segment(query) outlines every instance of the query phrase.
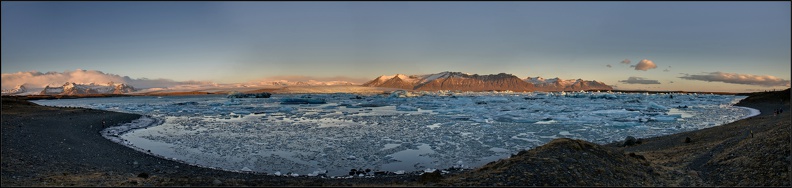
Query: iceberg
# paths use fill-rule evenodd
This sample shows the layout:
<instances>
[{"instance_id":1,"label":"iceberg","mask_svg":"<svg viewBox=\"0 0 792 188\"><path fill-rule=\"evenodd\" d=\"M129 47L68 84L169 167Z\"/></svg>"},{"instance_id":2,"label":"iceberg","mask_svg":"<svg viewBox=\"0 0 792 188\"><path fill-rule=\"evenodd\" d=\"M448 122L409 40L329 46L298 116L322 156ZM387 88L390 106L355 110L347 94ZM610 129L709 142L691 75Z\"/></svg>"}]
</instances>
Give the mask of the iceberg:
<instances>
[{"instance_id":1,"label":"iceberg","mask_svg":"<svg viewBox=\"0 0 792 188\"><path fill-rule=\"evenodd\" d=\"M326 102L326 100L325 99L317 98L286 98L282 99L280 104L288 105L299 104L325 104Z\"/></svg>"}]
</instances>

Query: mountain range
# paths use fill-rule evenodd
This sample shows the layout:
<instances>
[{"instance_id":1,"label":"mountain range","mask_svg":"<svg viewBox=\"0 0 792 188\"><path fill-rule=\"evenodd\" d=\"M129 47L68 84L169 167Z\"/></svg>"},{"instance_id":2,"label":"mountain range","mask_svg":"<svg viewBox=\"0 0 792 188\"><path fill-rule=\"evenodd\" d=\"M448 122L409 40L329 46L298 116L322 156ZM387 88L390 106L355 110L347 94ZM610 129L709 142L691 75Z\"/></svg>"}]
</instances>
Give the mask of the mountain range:
<instances>
[{"instance_id":1,"label":"mountain range","mask_svg":"<svg viewBox=\"0 0 792 188\"><path fill-rule=\"evenodd\" d=\"M408 90L428 91L445 90L474 91L503 91L507 90L519 92L526 91L569 91L592 90L612 90L613 88L602 82L594 81L589 81L580 79L564 80L558 78L546 79L538 77L522 79L513 75L504 73L485 75L471 74L459 72L451 72L447 71L441 73L421 75L410 75L398 74L390 76L383 75L363 84L363 86L374 87L397 88Z\"/></svg>"},{"instance_id":2,"label":"mountain range","mask_svg":"<svg viewBox=\"0 0 792 188\"><path fill-rule=\"evenodd\" d=\"M27 92L27 88L23 85L17 85L15 88L6 90L2 90L2 94L5 95L10 95L21 94Z\"/></svg>"},{"instance_id":3,"label":"mountain range","mask_svg":"<svg viewBox=\"0 0 792 188\"><path fill-rule=\"evenodd\" d=\"M98 84L94 83L84 84L79 84L71 82L66 82L65 84L59 87L55 87L47 86L38 94L43 95L74 95L97 94L121 94L128 93L136 91L134 87L127 85L123 83L115 83L111 82L106 84Z\"/></svg>"},{"instance_id":4,"label":"mountain range","mask_svg":"<svg viewBox=\"0 0 792 188\"><path fill-rule=\"evenodd\" d=\"M75 95L98 94L123 94L135 92L158 91L162 90L167 91L171 90L176 91L212 90L223 91L238 90L242 88L257 89L273 87L284 88L308 86L307 88L322 87L338 87L332 92L344 92L350 89L346 86L369 88L383 88L419 91L435 91L442 90L479 92L484 91L513 91L518 92L545 91L549 92L556 91L605 90L612 90L613 88L601 82L578 79L565 80L558 78L547 79L539 77L529 77L522 79L514 75L505 73L482 75L447 71L433 74L417 75L409 75L401 74L380 76L370 81L360 85L345 81L292 81L286 80L264 81L246 84L204 85L189 87L159 88L146 88L140 90L124 83L117 83L109 82L104 84L67 82L60 86L52 86L48 85L39 92L37 88L27 88L23 85L19 85L12 89L3 90L2 95L27 95L31 94L50 95Z\"/></svg>"}]
</instances>

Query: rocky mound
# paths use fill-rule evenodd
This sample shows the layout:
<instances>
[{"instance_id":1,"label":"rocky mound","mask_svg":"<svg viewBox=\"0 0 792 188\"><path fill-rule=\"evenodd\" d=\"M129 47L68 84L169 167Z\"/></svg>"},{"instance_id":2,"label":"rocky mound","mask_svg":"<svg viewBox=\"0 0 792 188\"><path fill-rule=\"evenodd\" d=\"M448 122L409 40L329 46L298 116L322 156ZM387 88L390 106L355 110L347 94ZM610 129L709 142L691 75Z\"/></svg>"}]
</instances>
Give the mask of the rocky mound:
<instances>
[{"instance_id":1,"label":"rocky mound","mask_svg":"<svg viewBox=\"0 0 792 188\"><path fill-rule=\"evenodd\" d=\"M664 186L666 182L660 172L641 156L633 154L626 154L611 148L584 141L564 138L554 139L549 143L531 150L521 152L508 159L496 161L474 170L451 177L438 183L442 185L465 186Z\"/></svg>"},{"instance_id":2,"label":"rocky mound","mask_svg":"<svg viewBox=\"0 0 792 188\"><path fill-rule=\"evenodd\" d=\"M749 97L739 102L742 103L749 103L774 102L778 102L779 104L784 103L789 103L790 99L790 89L787 89L782 91L768 92L747 93L741 95L746 95Z\"/></svg>"}]
</instances>

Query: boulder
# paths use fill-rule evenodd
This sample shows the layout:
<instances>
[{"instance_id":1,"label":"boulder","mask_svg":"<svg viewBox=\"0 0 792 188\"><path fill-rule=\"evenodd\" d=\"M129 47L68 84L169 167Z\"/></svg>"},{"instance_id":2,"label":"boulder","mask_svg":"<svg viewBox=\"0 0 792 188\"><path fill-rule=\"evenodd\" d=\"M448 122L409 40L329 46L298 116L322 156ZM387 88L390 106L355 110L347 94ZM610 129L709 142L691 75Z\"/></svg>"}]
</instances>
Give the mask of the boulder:
<instances>
[{"instance_id":1,"label":"boulder","mask_svg":"<svg viewBox=\"0 0 792 188\"><path fill-rule=\"evenodd\" d=\"M627 136L625 140L623 146L629 146L636 145L637 143L637 139L632 136Z\"/></svg>"}]
</instances>

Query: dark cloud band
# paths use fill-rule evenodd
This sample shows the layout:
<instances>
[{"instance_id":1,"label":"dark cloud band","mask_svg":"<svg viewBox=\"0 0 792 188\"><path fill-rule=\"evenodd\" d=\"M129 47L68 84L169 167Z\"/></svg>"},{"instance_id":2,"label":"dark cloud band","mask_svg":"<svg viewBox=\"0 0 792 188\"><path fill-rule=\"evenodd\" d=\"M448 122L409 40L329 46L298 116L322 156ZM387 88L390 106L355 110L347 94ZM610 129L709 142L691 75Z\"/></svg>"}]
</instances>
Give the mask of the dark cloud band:
<instances>
[{"instance_id":1,"label":"dark cloud band","mask_svg":"<svg viewBox=\"0 0 792 188\"><path fill-rule=\"evenodd\" d=\"M679 77L680 78L690 80L696 80L712 82L719 82L736 84L753 85L757 85L769 87L776 86L781 86L790 87L790 80L785 80L774 76L766 75L755 75L747 74L731 73L717 72L713 72L708 74L694 75L687 75Z\"/></svg>"},{"instance_id":2,"label":"dark cloud band","mask_svg":"<svg viewBox=\"0 0 792 188\"><path fill-rule=\"evenodd\" d=\"M661 83L657 80L648 80L644 78L640 77L630 77L626 80L621 80L618 82L629 84L659 84Z\"/></svg>"}]
</instances>

